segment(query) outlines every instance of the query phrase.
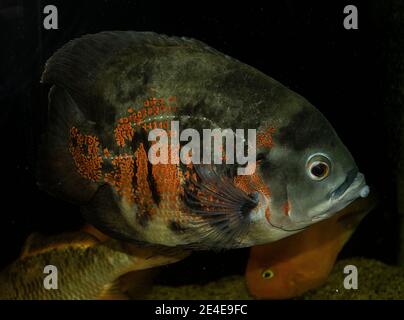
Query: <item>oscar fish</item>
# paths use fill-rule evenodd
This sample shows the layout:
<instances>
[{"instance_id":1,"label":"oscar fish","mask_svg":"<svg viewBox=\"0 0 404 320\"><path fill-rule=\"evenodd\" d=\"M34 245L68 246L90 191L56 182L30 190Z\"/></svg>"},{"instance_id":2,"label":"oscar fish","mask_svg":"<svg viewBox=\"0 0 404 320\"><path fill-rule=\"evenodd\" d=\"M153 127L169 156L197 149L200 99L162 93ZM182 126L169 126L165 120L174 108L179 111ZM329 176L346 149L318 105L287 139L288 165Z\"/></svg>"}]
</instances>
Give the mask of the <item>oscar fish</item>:
<instances>
[{"instance_id":1,"label":"oscar fish","mask_svg":"<svg viewBox=\"0 0 404 320\"><path fill-rule=\"evenodd\" d=\"M87 221L111 237L146 245L179 246L196 249L225 249L251 246L275 241L298 232L315 223L328 218L357 198L367 196L369 189L352 156L322 113L305 99L265 74L194 39L171 37L150 32L116 31L83 36L64 45L47 61L41 80L49 86L48 121L38 155L38 186L51 194L79 205ZM167 163L152 164L147 155L157 141L149 141L149 134L155 129L162 129L173 138L172 121L177 121L181 130L191 128L199 133L207 129L240 130L255 130L255 146L247 139L243 140L245 151L254 146L254 169L247 174L238 174L244 163L175 163L173 158ZM211 155L218 156L218 151L213 150ZM181 148L187 142L180 141Z\"/></svg>"},{"instance_id":2,"label":"oscar fish","mask_svg":"<svg viewBox=\"0 0 404 320\"><path fill-rule=\"evenodd\" d=\"M89 232L85 230L46 237L38 234L32 234L27 240L20 257L0 272L0 300L63 300L128 299L124 292L120 277L134 271L147 269L175 262L184 258L189 254L185 251L155 252L150 249L141 248L103 236L99 238L100 233L91 228ZM43 273L46 265L56 266L57 275L54 279L56 286L50 289L45 287L44 282L47 273Z\"/></svg>"},{"instance_id":3,"label":"oscar fish","mask_svg":"<svg viewBox=\"0 0 404 320\"><path fill-rule=\"evenodd\" d=\"M247 286L250 293L257 298L264 299L287 299L300 296L309 290L321 286L326 280L334 265L340 251L351 236L360 222L373 208L376 202L375 196L365 199L358 199L340 212L328 219L313 225L300 233L273 243L252 247L245 274Z\"/></svg>"}]
</instances>

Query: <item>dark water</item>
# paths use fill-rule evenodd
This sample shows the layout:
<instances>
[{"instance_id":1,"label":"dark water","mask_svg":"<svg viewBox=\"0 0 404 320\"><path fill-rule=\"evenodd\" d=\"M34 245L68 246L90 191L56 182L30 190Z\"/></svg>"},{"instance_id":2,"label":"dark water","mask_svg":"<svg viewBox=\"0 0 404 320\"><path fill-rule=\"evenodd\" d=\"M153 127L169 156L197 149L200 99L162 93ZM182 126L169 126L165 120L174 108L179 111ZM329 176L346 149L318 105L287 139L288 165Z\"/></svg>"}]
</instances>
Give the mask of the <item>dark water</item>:
<instances>
[{"instance_id":1,"label":"dark water","mask_svg":"<svg viewBox=\"0 0 404 320\"><path fill-rule=\"evenodd\" d=\"M362 223L341 256L361 256L378 259L390 263L396 263L398 251L398 220L396 195L397 141L399 106L395 97L397 50L396 44L403 34L394 17L400 7L399 1L352 1L348 2L272 1L242 2L219 6L219 2L191 1L181 4L168 1L51 1L59 10L59 30L46 30L42 27L43 7L49 2L37 0L24 1L2 0L0 4L0 114L2 205L0 223L1 267L17 256L25 238L33 231L52 232L75 229L83 223L78 208L55 199L41 192L36 188L34 176L36 146L45 121L47 87L40 85L39 80L45 61L58 48L69 40L81 35L106 30L124 30L153 31L170 35L194 37L225 53L259 69L305 97L325 114L353 155L373 190L379 194L379 204ZM183 281L197 281L232 273L243 272L248 251L244 249L217 253L201 252L166 270L165 278L170 279L191 269L193 275L181 277ZM359 11L359 30L344 30L342 22L344 17L343 8L346 4L355 4Z\"/></svg>"}]
</instances>

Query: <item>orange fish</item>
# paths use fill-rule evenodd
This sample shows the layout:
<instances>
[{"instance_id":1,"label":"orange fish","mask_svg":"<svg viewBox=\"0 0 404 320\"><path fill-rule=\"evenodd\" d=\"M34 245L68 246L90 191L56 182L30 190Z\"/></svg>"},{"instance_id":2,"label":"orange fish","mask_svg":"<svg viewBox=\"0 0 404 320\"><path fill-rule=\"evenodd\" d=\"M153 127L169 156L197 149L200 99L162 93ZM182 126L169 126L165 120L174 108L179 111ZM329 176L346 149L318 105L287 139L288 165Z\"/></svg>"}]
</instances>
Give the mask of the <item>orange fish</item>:
<instances>
[{"instance_id":1,"label":"orange fish","mask_svg":"<svg viewBox=\"0 0 404 320\"><path fill-rule=\"evenodd\" d=\"M252 247L246 271L246 281L250 293L257 298L272 299L286 299L299 296L311 289L318 287L324 283L332 269L339 253L365 215L374 207L375 201L374 196L366 199L359 199L331 218L313 225L304 231L289 237L273 243Z\"/></svg>"}]
</instances>

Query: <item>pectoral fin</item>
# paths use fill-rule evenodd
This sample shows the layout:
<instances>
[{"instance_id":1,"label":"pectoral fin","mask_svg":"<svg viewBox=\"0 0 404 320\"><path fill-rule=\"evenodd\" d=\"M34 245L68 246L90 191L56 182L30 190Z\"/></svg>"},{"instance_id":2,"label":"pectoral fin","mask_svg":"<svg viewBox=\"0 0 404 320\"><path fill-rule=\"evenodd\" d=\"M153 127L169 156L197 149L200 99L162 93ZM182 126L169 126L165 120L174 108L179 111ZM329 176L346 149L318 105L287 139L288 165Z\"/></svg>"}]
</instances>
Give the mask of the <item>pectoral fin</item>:
<instances>
[{"instance_id":1,"label":"pectoral fin","mask_svg":"<svg viewBox=\"0 0 404 320\"><path fill-rule=\"evenodd\" d=\"M214 166L202 165L193 166L195 172L194 177L189 178L184 189L185 193L184 202L191 211L202 218L199 223L202 230L206 227L206 233L202 236L202 240L198 245L204 246L204 239L213 239L220 242L225 248L227 243L230 245L234 238L241 235L248 228L249 222L249 212L257 206L258 201L255 193L249 195L235 186L233 179L224 173L219 172Z\"/></svg>"}]
</instances>

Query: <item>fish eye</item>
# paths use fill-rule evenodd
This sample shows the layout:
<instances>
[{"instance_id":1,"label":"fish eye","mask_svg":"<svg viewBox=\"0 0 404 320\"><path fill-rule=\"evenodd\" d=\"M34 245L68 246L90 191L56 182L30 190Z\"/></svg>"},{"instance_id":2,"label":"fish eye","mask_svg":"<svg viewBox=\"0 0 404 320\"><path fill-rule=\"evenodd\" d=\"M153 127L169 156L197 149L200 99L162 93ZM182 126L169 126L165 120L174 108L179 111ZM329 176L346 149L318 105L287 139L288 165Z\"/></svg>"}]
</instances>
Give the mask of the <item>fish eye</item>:
<instances>
[{"instance_id":1,"label":"fish eye","mask_svg":"<svg viewBox=\"0 0 404 320\"><path fill-rule=\"evenodd\" d=\"M263 271L261 275L263 279L267 279L266 280L270 279L274 277L274 273L271 269L267 269Z\"/></svg>"},{"instance_id":2,"label":"fish eye","mask_svg":"<svg viewBox=\"0 0 404 320\"><path fill-rule=\"evenodd\" d=\"M307 164L307 168L309 177L313 180L318 181L322 180L329 176L330 172L330 160L324 155L320 154L316 154L316 155L310 157Z\"/></svg>"}]
</instances>

